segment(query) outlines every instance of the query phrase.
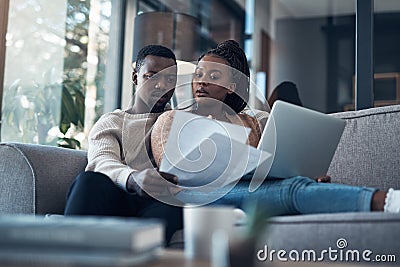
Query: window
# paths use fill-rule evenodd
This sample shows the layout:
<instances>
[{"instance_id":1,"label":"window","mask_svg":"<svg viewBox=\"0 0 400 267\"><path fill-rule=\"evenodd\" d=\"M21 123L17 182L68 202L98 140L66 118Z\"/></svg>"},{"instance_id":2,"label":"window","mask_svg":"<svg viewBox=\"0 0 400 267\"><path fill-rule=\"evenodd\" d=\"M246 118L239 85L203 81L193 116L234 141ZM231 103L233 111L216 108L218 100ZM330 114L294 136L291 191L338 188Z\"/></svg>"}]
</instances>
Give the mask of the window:
<instances>
[{"instance_id":1,"label":"window","mask_svg":"<svg viewBox=\"0 0 400 267\"><path fill-rule=\"evenodd\" d=\"M88 131L101 114L117 108L129 108L133 89L131 78L132 53L138 50L134 43L145 40L144 35L150 32L150 37L158 39L172 34L162 25L153 28L146 20L143 27L138 27L139 16L157 12L169 12L173 20L172 42L168 45L175 50L178 59L189 61L196 60L199 55L223 40L234 39L244 47L250 62L252 80L262 91L258 99L270 95L275 87L285 80L296 83L303 106L328 113L354 109L354 93L356 30L356 4L358 0L324 0L312 1L272 0L104 0L8 0L0 2L3 13L8 14L8 20L0 19L2 35L7 22L6 43L0 46L0 63L4 61L2 55L5 48L4 78L0 89L1 107L1 141L6 142L10 141L86 148ZM380 0L374 2L374 81L375 105L400 104L399 28L400 22L400 1ZM175 103L192 95L186 86L182 95L176 90ZM257 108L264 106L257 101L256 92L251 89L250 104ZM4 69L1 63L0 72Z\"/></svg>"},{"instance_id":2,"label":"window","mask_svg":"<svg viewBox=\"0 0 400 267\"><path fill-rule=\"evenodd\" d=\"M374 2L374 77L374 105L376 106L396 104L400 104L400 21L400 1L379 0Z\"/></svg>"},{"instance_id":3,"label":"window","mask_svg":"<svg viewBox=\"0 0 400 267\"><path fill-rule=\"evenodd\" d=\"M105 69L109 44L109 37L111 10L111 0L93 0L89 1L71 0L60 0L56 1L44 0L9 0L8 27L6 37L6 49L3 94L1 137L3 142L10 141L64 146L74 148L84 148L88 130L84 125L91 124L103 113Z\"/></svg>"}]
</instances>

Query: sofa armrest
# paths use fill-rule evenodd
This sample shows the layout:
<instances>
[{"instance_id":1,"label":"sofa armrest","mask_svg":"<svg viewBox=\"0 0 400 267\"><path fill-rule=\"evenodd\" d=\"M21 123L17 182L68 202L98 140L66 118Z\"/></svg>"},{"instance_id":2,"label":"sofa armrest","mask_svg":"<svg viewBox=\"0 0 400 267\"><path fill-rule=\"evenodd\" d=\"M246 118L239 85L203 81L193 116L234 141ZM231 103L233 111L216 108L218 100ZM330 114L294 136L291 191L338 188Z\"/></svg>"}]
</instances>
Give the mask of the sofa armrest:
<instances>
[{"instance_id":1,"label":"sofa armrest","mask_svg":"<svg viewBox=\"0 0 400 267\"><path fill-rule=\"evenodd\" d=\"M83 171L87 163L86 152L42 145L15 143L0 143L0 213L14 214L21 213L35 214L58 213L63 213L65 205L66 197L67 192L74 179L79 173Z\"/></svg>"}]
</instances>

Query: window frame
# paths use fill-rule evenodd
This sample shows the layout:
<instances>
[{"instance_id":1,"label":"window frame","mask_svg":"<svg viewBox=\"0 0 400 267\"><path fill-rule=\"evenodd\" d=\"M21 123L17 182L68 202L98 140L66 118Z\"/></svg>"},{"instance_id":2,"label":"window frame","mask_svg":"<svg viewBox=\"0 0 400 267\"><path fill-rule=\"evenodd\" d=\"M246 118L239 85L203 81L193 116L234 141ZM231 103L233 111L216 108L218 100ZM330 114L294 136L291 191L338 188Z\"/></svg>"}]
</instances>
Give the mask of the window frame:
<instances>
[{"instance_id":1,"label":"window frame","mask_svg":"<svg viewBox=\"0 0 400 267\"><path fill-rule=\"evenodd\" d=\"M2 0L4 1L0 1L0 139L1 141L1 137L2 115L2 111L3 93L4 86L5 64L5 59L6 41L6 37L8 22L9 0Z\"/></svg>"}]
</instances>

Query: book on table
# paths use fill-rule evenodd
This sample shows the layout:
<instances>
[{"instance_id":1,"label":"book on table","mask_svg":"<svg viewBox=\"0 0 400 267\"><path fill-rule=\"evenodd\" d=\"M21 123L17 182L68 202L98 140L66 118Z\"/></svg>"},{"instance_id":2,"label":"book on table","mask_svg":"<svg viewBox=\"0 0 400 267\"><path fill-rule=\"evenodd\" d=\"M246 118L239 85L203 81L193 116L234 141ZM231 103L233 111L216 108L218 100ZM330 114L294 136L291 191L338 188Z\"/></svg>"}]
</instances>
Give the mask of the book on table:
<instances>
[{"instance_id":1,"label":"book on table","mask_svg":"<svg viewBox=\"0 0 400 267\"><path fill-rule=\"evenodd\" d=\"M164 245L164 237L165 227L162 221L153 219L105 217L81 216L52 216L48 217L27 215L2 215L0 219L0 261L27 260L34 261L39 260L58 262L81 263L89 263L103 265L130 265L147 261L156 257L160 250Z\"/></svg>"}]
</instances>

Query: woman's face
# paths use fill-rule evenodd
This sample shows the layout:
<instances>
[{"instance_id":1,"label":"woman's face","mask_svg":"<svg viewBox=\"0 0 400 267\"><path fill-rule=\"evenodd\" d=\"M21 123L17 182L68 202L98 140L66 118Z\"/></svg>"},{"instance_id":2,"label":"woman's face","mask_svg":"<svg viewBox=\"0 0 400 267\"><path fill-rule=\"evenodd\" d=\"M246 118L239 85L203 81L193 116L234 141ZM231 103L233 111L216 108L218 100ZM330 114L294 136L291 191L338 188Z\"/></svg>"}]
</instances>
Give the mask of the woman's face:
<instances>
[{"instance_id":1,"label":"woman's face","mask_svg":"<svg viewBox=\"0 0 400 267\"><path fill-rule=\"evenodd\" d=\"M195 72L193 76L192 85L192 89L193 95L198 102L202 98L212 98L223 102L227 94L231 94L235 90L236 84L232 82L232 75L231 68L225 60L221 58L215 56L209 55L205 55L198 63Z\"/></svg>"}]
</instances>

